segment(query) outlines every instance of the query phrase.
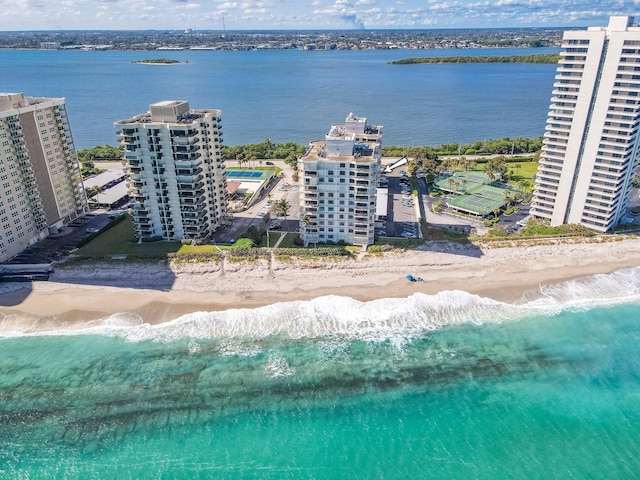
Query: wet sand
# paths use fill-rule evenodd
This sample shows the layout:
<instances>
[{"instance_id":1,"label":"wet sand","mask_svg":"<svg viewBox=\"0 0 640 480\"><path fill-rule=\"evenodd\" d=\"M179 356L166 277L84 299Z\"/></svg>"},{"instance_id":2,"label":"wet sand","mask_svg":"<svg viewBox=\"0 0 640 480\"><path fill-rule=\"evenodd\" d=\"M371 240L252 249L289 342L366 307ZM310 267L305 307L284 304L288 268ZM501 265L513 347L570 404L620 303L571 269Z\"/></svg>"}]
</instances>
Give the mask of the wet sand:
<instances>
[{"instance_id":1,"label":"wet sand","mask_svg":"<svg viewBox=\"0 0 640 480\"><path fill-rule=\"evenodd\" d=\"M495 248L481 247L463 247L457 244L426 244L425 249L363 256L357 259L329 261L323 260L283 260L230 263L182 263L171 265L134 265L120 264L88 265L56 270L49 281L30 284L0 284L0 333L80 329L107 322L118 322L118 314L123 314L125 319L155 324L171 320L188 313L236 308L254 308L279 302L306 300L328 295L348 296L363 301L392 297L406 297L416 292L431 294L449 290L460 290L509 303L522 303L541 296L541 286L559 283L581 277L640 265L640 239L631 238L619 241L591 242ZM408 282L406 275L424 278L421 282Z\"/></svg>"}]
</instances>

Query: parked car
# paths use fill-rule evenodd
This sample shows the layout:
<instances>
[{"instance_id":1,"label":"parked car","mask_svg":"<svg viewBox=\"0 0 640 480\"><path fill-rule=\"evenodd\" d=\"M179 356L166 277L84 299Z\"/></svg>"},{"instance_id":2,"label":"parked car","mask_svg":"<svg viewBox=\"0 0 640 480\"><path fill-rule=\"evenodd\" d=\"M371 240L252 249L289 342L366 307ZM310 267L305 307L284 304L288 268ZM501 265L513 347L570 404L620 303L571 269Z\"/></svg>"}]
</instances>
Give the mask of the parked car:
<instances>
[{"instance_id":1,"label":"parked car","mask_svg":"<svg viewBox=\"0 0 640 480\"><path fill-rule=\"evenodd\" d=\"M266 161L266 165L271 166L275 165L274 164L274 163L270 161Z\"/></svg>"}]
</instances>

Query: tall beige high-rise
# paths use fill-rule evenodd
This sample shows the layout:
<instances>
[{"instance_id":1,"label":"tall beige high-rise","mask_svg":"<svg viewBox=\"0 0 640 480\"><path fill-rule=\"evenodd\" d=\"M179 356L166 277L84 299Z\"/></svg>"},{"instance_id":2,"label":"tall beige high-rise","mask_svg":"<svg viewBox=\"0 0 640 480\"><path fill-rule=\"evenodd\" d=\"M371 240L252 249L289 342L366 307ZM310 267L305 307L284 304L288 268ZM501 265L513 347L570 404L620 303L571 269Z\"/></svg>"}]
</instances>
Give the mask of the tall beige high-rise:
<instances>
[{"instance_id":1,"label":"tall beige high-rise","mask_svg":"<svg viewBox=\"0 0 640 480\"><path fill-rule=\"evenodd\" d=\"M222 155L221 110L192 110L187 101L163 101L151 105L149 112L115 123L128 175L132 212L136 234L139 239L156 237L168 240L206 240L227 216L226 172Z\"/></svg>"},{"instance_id":2,"label":"tall beige high-rise","mask_svg":"<svg viewBox=\"0 0 640 480\"><path fill-rule=\"evenodd\" d=\"M531 213L535 216L550 219L552 225L569 224L581 224L600 233L610 231L624 219L638 154L638 128L640 120L640 29L634 25L631 17L611 17L608 27L591 27L586 30L565 32L544 138L544 143L536 179Z\"/></svg>"},{"instance_id":3,"label":"tall beige high-rise","mask_svg":"<svg viewBox=\"0 0 640 480\"><path fill-rule=\"evenodd\" d=\"M341 241L356 245L368 245L373 244L376 208L376 194L382 155L382 125L368 125L366 118L360 117L350 114L343 124L334 124L323 141L311 142L307 153L298 160L300 175L300 198L301 236L305 244L330 241L335 242Z\"/></svg>"},{"instance_id":4,"label":"tall beige high-rise","mask_svg":"<svg viewBox=\"0 0 640 480\"><path fill-rule=\"evenodd\" d=\"M21 93L0 93L0 262L10 259L31 245L47 237L89 210L66 110L65 98L40 98L26 97Z\"/></svg>"}]
</instances>

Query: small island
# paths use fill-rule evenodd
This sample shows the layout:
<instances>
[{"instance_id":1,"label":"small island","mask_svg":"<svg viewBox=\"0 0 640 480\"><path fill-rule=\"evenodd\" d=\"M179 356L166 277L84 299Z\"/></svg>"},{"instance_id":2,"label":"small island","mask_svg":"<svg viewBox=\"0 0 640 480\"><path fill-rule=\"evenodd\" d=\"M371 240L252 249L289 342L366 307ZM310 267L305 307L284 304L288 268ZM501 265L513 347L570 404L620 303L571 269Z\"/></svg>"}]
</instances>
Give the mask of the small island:
<instances>
[{"instance_id":1,"label":"small island","mask_svg":"<svg viewBox=\"0 0 640 480\"><path fill-rule=\"evenodd\" d=\"M137 64L178 64L181 62L173 59L163 58L155 58L157 59L152 59L138 60L132 61L132 63Z\"/></svg>"},{"instance_id":2,"label":"small island","mask_svg":"<svg viewBox=\"0 0 640 480\"><path fill-rule=\"evenodd\" d=\"M412 57L389 62L389 64L413 64L424 63L433 64L456 63L524 63L547 64L557 64L559 59L559 54L553 53L545 54L518 55L500 56L489 56L485 55L477 56L462 56L440 57Z\"/></svg>"}]
</instances>

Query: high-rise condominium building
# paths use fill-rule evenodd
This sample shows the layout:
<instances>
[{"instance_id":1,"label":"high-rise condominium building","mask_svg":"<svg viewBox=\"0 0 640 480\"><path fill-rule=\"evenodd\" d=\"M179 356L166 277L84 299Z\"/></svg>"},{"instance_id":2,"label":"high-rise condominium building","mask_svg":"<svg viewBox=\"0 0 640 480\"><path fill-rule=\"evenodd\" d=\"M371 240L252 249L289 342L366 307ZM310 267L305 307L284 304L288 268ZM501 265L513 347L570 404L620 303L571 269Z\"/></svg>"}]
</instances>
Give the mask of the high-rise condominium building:
<instances>
[{"instance_id":1,"label":"high-rise condominium building","mask_svg":"<svg viewBox=\"0 0 640 480\"><path fill-rule=\"evenodd\" d=\"M380 172L382 127L367 124L366 119L349 114L344 123L333 125L323 141L311 142L308 151L298 161L300 176L300 231L305 244L330 241L336 242L341 241L357 245L368 245L373 243L376 207L376 189Z\"/></svg>"},{"instance_id":2,"label":"high-rise condominium building","mask_svg":"<svg viewBox=\"0 0 640 480\"><path fill-rule=\"evenodd\" d=\"M638 137L640 94L640 28L633 26L630 17L611 17L608 27L591 27L586 30L565 32L556 77L537 176L531 213L536 216L550 219L552 225L569 224L580 224L599 232L609 232L623 218L638 155Z\"/></svg>"},{"instance_id":3,"label":"high-rise condominium building","mask_svg":"<svg viewBox=\"0 0 640 480\"><path fill-rule=\"evenodd\" d=\"M206 240L227 215L226 175L222 154L221 112L217 110L190 110L187 101L163 101L151 105L149 112L115 123L128 175L129 191L136 234L140 240L147 238Z\"/></svg>"},{"instance_id":4,"label":"high-rise condominium building","mask_svg":"<svg viewBox=\"0 0 640 480\"><path fill-rule=\"evenodd\" d=\"M8 260L26 248L53 233L89 210L68 119L65 98L38 98L26 97L21 93L0 93L0 262Z\"/></svg>"}]
</instances>

